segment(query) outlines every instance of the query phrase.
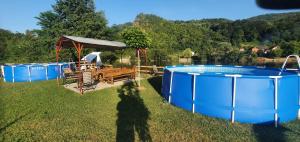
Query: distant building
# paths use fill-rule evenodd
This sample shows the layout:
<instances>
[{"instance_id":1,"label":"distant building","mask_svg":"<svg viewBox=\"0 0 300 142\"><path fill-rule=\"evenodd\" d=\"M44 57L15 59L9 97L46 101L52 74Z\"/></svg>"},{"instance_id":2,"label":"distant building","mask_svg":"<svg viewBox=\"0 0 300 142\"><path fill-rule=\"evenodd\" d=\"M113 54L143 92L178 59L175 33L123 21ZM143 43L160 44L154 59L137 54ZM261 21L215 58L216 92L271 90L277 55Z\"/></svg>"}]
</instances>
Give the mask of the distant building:
<instances>
[{"instance_id":1,"label":"distant building","mask_svg":"<svg viewBox=\"0 0 300 142\"><path fill-rule=\"evenodd\" d=\"M272 52L274 50L280 49L280 47L279 46L275 46L271 48Z\"/></svg>"},{"instance_id":2,"label":"distant building","mask_svg":"<svg viewBox=\"0 0 300 142\"><path fill-rule=\"evenodd\" d=\"M256 53L260 50L256 47L255 47L251 49L252 53Z\"/></svg>"},{"instance_id":3,"label":"distant building","mask_svg":"<svg viewBox=\"0 0 300 142\"><path fill-rule=\"evenodd\" d=\"M265 54L266 54L271 51L269 49L267 46L261 45L260 46L254 47L251 49L252 53L258 53L256 52L261 51Z\"/></svg>"},{"instance_id":4,"label":"distant building","mask_svg":"<svg viewBox=\"0 0 300 142\"><path fill-rule=\"evenodd\" d=\"M272 51L280 49L280 47L278 46L274 46L268 49L264 50L264 54L267 54L271 52Z\"/></svg>"}]
</instances>

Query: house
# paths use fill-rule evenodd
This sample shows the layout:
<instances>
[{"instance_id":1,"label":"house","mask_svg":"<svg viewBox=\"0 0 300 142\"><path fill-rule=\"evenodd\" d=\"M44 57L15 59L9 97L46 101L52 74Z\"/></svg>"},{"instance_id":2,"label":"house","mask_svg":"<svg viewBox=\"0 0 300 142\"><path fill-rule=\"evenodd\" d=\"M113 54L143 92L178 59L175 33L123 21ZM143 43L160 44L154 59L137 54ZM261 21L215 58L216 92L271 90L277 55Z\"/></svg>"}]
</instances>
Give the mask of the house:
<instances>
[{"instance_id":1,"label":"house","mask_svg":"<svg viewBox=\"0 0 300 142\"><path fill-rule=\"evenodd\" d=\"M269 49L267 46L261 45L260 46L254 47L251 49L252 53L259 53L257 52L261 51L265 54L266 54L271 51Z\"/></svg>"},{"instance_id":2,"label":"house","mask_svg":"<svg viewBox=\"0 0 300 142\"><path fill-rule=\"evenodd\" d=\"M255 47L251 49L252 53L256 53L260 50L256 47Z\"/></svg>"},{"instance_id":3,"label":"house","mask_svg":"<svg viewBox=\"0 0 300 142\"><path fill-rule=\"evenodd\" d=\"M273 51L281 48L279 46L275 46L270 49Z\"/></svg>"},{"instance_id":4,"label":"house","mask_svg":"<svg viewBox=\"0 0 300 142\"><path fill-rule=\"evenodd\" d=\"M240 52L244 52L246 50L244 48L240 48L239 50Z\"/></svg>"}]
</instances>

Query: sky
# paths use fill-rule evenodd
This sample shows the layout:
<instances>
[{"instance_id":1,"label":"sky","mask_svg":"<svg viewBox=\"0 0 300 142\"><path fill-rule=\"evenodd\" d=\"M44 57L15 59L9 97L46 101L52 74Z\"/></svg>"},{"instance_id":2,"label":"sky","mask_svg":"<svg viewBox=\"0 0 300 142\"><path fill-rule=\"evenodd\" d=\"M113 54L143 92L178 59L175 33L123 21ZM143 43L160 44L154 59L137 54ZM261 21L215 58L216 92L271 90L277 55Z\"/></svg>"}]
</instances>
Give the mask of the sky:
<instances>
[{"instance_id":1,"label":"sky","mask_svg":"<svg viewBox=\"0 0 300 142\"><path fill-rule=\"evenodd\" d=\"M116 24L122 24L128 22L132 22L139 13L154 14L169 20L185 20L215 18L225 18L233 20L243 19L263 14L274 13L293 12L290 10L269 10L258 8L254 0L95 0L96 8L97 11L104 11L109 26ZM1 0L0 11L0 28L6 29L15 32L24 32L27 30L40 29L36 18L39 14L41 12L52 10L51 6L55 4L56 0Z\"/></svg>"}]
</instances>

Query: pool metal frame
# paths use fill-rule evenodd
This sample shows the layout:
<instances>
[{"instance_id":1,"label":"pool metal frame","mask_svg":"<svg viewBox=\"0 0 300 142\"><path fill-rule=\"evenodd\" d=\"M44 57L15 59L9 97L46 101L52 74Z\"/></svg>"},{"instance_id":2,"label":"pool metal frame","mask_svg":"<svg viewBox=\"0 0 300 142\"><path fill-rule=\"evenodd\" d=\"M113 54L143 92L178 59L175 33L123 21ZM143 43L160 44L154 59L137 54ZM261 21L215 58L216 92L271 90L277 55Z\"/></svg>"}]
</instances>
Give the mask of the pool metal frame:
<instances>
[{"instance_id":1,"label":"pool metal frame","mask_svg":"<svg viewBox=\"0 0 300 142\"><path fill-rule=\"evenodd\" d=\"M231 74L225 74L221 76L232 78L233 83L232 90L232 104L231 119L231 123L234 123L235 121L235 115L236 91L237 81L236 83L237 78L239 78L245 76L249 77L250 76L258 77L260 76L251 75ZM276 128L278 125L278 79L282 78L281 74L277 76L268 76L269 78L273 79L274 83L274 111L275 109L274 116L274 124ZM195 108L196 88L197 82L196 80L197 76L201 75L201 73L186 73L192 75L193 79L192 99L193 101L192 108L192 112L195 113ZM192 65L193 66L205 67L206 66L226 67L245 68L243 67L249 68L266 69L275 70L274 68L270 68L255 66L232 66L214 65ZM171 72L170 82L168 98L168 103L170 103L171 105L172 99L172 94L173 82L174 72L177 72L168 70ZM180 66L168 66L163 69L166 70L167 68L180 67L189 67L190 65L184 65ZM300 90L298 93L298 105L300 106ZM300 118L300 107L299 107L298 111L298 115L297 116L299 120ZM296 76L300 77L300 76L299 72L297 75L287 75L290 76ZM164 84L163 81L162 79L162 84ZM266 77L267 76L262 76L262 77ZM283 69L280 70L283 71ZM284 65L283 68L285 67Z\"/></svg>"}]
</instances>

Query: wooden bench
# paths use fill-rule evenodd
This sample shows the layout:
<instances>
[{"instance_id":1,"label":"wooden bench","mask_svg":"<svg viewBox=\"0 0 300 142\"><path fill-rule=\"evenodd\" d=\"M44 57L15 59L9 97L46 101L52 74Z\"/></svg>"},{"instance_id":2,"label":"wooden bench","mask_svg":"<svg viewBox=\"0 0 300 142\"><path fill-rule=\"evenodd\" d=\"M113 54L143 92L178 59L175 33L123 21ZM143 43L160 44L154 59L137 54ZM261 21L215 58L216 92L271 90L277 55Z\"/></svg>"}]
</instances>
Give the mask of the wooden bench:
<instances>
[{"instance_id":1,"label":"wooden bench","mask_svg":"<svg viewBox=\"0 0 300 142\"><path fill-rule=\"evenodd\" d=\"M121 79L125 78L130 79L135 79L135 74L136 72L135 67L131 68L117 68L107 67L109 68L95 69L91 71L91 72L93 80L106 81L104 82L113 83L117 79Z\"/></svg>"},{"instance_id":2,"label":"wooden bench","mask_svg":"<svg viewBox=\"0 0 300 142\"><path fill-rule=\"evenodd\" d=\"M94 80L96 80L103 81L105 73L106 74L108 74L114 72L119 72L120 68L102 68L104 69L100 69L92 71L92 75Z\"/></svg>"},{"instance_id":3,"label":"wooden bench","mask_svg":"<svg viewBox=\"0 0 300 142\"><path fill-rule=\"evenodd\" d=\"M126 68L120 68L122 69L117 69L113 71L107 72L104 74L103 75L104 82L105 80L108 83L113 84L115 80L120 79L126 78L129 79L135 79L135 73L136 75L135 68L130 68L132 69Z\"/></svg>"}]
</instances>

